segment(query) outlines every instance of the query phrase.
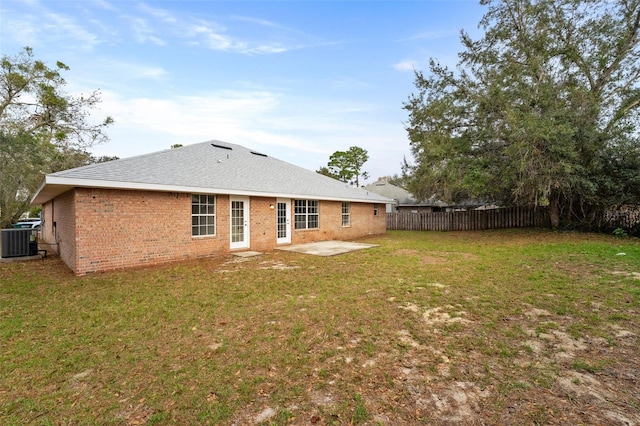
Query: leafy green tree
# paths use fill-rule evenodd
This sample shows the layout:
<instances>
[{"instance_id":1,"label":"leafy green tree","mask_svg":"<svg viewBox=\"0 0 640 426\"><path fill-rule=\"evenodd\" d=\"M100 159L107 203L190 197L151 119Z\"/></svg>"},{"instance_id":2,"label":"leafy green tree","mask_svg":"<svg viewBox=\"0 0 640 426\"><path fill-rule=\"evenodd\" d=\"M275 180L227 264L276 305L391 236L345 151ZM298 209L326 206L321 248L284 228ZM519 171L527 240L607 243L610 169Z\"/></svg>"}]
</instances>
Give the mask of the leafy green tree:
<instances>
[{"instance_id":1,"label":"leafy green tree","mask_svg":"<svg viewBox=\"0 0 640 426\"><path fill-rule=\"evenodd\" d=\"M40 176L40 172L45 166L46 153L40 149L33 149L37 145L31 135L24 133L10 135L0 130L0 228L6 228L19 217L21 213L27 210L30 201L31 191L37 187Z\"/></svg>"},{"instance_id":2,"label":"leafy green tree","mask_svg":"<svg viewBox=\"0 0 640 426\"><path fill-rule=\"evenodd\" d=\"M640 202L639 136L638 130L640 99L640 0L481 0L489 9L480 23L485 35L475 42L464 31L460 36L464 47L457 70L453 71L431 59L428 73L416 72L416 91L403 106L409 113L408 131L414 160L408 189L421 199L435 194L448 202L472 198L508 205L523 204L548 206L552 225L556 227L561 223L594 226L604 209L624 203Z\"/></svg>"},{"instance_id":3,"label":"leafy green tree","mask_svg":"<svg viewBox=\"0 0 640 426\"><path fill-rule=\"evenodd\" d=\"M27 47L15 56L2 56L0 66L0 227L6 227L27 209L30 198L44 174L67 168L86 164L93 159L85 149L107 140L105 130L113 121L109 116L97 124L91 123L89 113L100 101L99 92L76 96L65 93L62 89L66 83L61 73L70 69L63 63L58 61L53 69L41 61L35 59L31 48Z\"/></svg>"},{"instance_id":4,"label":"leafy green tree","mask_svg":"<svg viewBox=\"0 0 640 426\"><path fill-rule=\"evenodd\" d=\"M369 158L368 153L365 149L355 146L346 151L335 151L330 157L327 167L322 167L316 172L334 178L343 182L352 184L356 186L360 186L360 178L366 180L369 174L361 169Z\"/></svg>"}]
</instances>

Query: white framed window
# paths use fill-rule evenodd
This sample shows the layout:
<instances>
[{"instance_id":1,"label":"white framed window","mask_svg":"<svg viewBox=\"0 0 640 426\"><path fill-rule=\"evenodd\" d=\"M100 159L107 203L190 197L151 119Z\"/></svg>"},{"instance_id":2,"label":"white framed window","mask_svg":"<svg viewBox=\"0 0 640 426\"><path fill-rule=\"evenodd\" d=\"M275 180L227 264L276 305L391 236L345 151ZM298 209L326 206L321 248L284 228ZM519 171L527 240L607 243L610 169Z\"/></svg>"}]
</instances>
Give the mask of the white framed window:
<instances>
[{"instance_id":1,"label":"white framed window","mask_svg":"<svg viewBox=\"0 0 640 426\"><path fill-rule=\"evenodd\" d=\"M374 216L378 216L379 212L379 203L378 205L377 203L373 205L373 214Z\"/></svg>"},{"instance_id":2,"label":"white framed window","mask_svg":"<svg viewBox=\"0 0 640 426\"><path fill-rule=\"evenodd\" d=\"M349 227L350 225L350 203L348 202L342 202L342 226L345 227Z\"/></svg>"},{"instance_id":3,"label":"white framed window","mask_svg":"<svg viewBox=\"0 0 640 426\"><path fill-rule=\"evenodd\" d=\"M319 229L319 215L318 200L294 200L294 226L296 230L311 229Z\"/></svg>"},{"instance_id":4,"label":"white framed window","mask_svg":"<svg viewBox=\"0 0 640 426\"><path fill-rule=\"evenodd\" d=\"M196 194L192 194L192 210L191 214L192 220L192 236L205 236L216 235L216 199L215 195Z\"/></svg>"}]
</instances>

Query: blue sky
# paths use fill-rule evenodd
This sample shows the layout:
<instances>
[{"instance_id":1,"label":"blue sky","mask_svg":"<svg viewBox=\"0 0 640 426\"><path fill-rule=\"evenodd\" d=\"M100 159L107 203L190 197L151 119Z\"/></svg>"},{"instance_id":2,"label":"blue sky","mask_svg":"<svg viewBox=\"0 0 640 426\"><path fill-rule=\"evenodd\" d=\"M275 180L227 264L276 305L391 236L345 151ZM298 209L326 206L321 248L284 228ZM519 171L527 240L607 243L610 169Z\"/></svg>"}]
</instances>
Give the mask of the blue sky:
<instances>
[{"instance_id":1,"label":"blue sky","mask_svg":"<svg viewBox=\"0 0 640 426\"><path fill-rule=\"evenodd\" d=\"M169 148L173 144L189 144L215 139L239 144L312 170L326 165L332 153L356 145L368 150L370 158L364 168L374 181L377 177L399 173L403 156L410 158L409 144L403 123L408 119L402 104L414 90L414 69L425 70L430 56L453 67L460 49L459 32L462 28L477 37L478 23L485 11L475 0L423 1L346 1L330 0L250 1L86 0L64 1L42 0L0 0L0 50L3 55L16 55L24 45L32 47L36 57L52 65L59 59L72 69L65 73L68 93L77 94L100 89L103 101L93 115L98 119L110 114L116 121L107 131L111 141L91 149L97 155L133 156Z\"/></svg>"}]
</instances>

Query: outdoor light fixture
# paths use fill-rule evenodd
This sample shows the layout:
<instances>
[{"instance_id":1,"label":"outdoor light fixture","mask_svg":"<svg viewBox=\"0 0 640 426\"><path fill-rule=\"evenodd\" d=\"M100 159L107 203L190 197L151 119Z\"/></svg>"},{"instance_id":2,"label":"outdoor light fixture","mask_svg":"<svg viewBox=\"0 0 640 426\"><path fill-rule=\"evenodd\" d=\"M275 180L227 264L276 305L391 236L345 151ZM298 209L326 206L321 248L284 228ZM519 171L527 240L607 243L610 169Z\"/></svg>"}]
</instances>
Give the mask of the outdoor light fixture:
<instances>
[{"instance_id":1,"label":"outdoor light fixture","mask_svg":"<svg viewBox=\"0 0 640 426\"><path fill-rule=\"evenodd\" d=\"M275 207L273 203L271 203L269 207L269 208L273 210Z\"/></svg>"}]
</instances>

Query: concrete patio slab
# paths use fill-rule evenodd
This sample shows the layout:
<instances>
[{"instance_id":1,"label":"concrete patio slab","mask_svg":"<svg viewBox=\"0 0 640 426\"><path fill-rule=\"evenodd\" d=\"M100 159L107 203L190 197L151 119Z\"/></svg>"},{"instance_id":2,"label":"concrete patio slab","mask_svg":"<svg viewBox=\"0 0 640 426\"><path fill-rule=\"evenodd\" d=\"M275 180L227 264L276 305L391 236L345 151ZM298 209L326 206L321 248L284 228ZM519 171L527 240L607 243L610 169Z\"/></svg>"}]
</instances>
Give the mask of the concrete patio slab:
<instances>
[{"instance_id":1,"label":"concrete patio slab","mask_svg":"<svg viewBox=\"0 0 640 426\"><path fill-rule=\"evenodd\" d=\"M284 247L275 248L278 250L321 256L332 256L369 248L376 247L379 245L342 241L325 241L319 242L292 245Z\"/></svg>"},{"instance_id":2,"label":"concrete patio slab","mask_svg":"<svg viewBox=\"0 0 640 426\"><path fill-rule=\"evenodd\" d=\"M45 256L41 254L37 254L39 255L27 256L12 257L2 258L0 256L0 263L8 263L13 262L26 261L42 259L47 256Z\"/></svg>"},{"instance_id":3,"label":"concrete patio slab","mask_svg":"<svg viewBox=\"0 0 640 426\"><path fill-rule=\"evenodd\" d=\"M247 258L252 257L258 256L262 254L261 252L253 251L244 251L240 252L232 252L231 254L237 257Z\"/></svg>"}]
</instances>

